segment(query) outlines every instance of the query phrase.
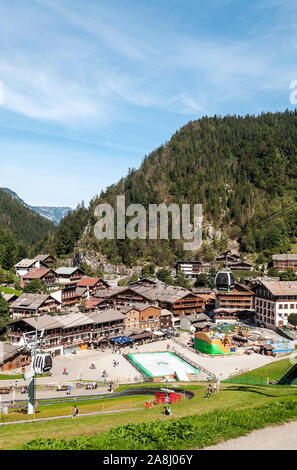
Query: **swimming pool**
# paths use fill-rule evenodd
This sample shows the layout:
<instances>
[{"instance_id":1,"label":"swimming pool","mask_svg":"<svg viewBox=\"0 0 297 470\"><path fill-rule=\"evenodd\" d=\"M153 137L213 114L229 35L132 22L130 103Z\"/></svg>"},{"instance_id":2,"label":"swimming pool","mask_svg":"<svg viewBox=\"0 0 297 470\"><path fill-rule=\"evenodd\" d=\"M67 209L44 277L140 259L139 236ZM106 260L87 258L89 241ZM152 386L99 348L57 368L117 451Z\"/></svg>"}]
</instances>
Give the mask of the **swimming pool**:
<instances>
[{"instance_id":1,"label":"swimming pool","mask_svg":"<svg viewBox=\"0 0 297 470\"><path fill-rule=\"evenodd\" d=\"M152 352L150 353L132 353L127 355L134 365L144 373L148 378L161 377L172 377L176 375L182 380L188 380L190 376L197 375L201 372L171 352Z\"/></svg>"}]
</instances>

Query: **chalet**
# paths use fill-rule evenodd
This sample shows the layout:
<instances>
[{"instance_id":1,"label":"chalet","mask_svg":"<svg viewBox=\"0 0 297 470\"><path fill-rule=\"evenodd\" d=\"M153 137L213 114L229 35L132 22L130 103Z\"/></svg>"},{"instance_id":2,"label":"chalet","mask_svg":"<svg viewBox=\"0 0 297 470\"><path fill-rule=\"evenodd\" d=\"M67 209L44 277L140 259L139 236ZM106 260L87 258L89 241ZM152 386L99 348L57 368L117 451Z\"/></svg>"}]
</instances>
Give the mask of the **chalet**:
<instances>
[{"instance_id":1,"label":"chalet","mask_svg":"<svg viewBox=\"0 0 297 470\"><path fill-rule=\"evenodd\" d=\"M173 313L166 309L161 309L160 322L160 329L169 328L171 328L173 325L173 320L172 322L173 317Z\"/></svg>"},{"instance_id":2,"label":"chalet","mask_svg":"<svg viewBox=\"0 0 297 470\"><path fill-rule=\"evenodd\" d=\"M252 290L245 286L235 282L234 290L231 292L220 292L215 289L216 297L215 305L216 309L223 308L229 308L241 310L253 310L253 304L254 294Z\"/></svg>"},{"instance_id":3,"label":"chalet","mask_svg":"<svg viewBox=\"0 0 297 470\"><path fill-rule=\"evenodd\" d=\"M210 317L207 315L203 313L198 313L200 314L194 314L181 318L180 323L180 329L185 330L189 330L194 326L199 323L204 323L203 328L209 321L210 323Z\"/></svg>"},{"instance_id":4,"label":"chalet","mask_svg":"<svg viewBox=\"0 0 297 470\"><path fill-rule=\"evenodd\" d=\"M6 302L10 305L11 304L16 300L17 300L19 296L16 294L8 294L2 293L2 296ZM0 293L1 295L1 291Z\"/></svg>"},{"instance_id":5,"label":"chalet","mask_svg":"<svg viewBox=\"0 0 297 470\"><path fill-rule=\"evenodd\" d=\"M204 308L206 312L212 312L215 308L216 293L211 289L209 288L192 288L191 291L198 296L203 299L205 303Z\"/></svg>"},{"instance_id":6,"label":"chalet","mask_svg":"<svg viewBox=\"0 0 297 470\"><path fill-rule=\"evenodd\" d=\"M126 330L141 329L152 330L160 328L160 324L161 308L148 304L140 304L127 307L121 307L120 311L125 314L124 326Z\"/></svg>"},{"instance_id":7,"label":"chalet","mask_svg":"<svg viewBox=\"0 0 297 470\"><path fill-rule=\"evenodd\" d=\"M76 267L60 267L55 271L59 284L67 284L70 282L79 282L82 278L84 274L82 270L80 268Z\"/></svg>"},{"instance_id":8,"label":"chalet","mask_svg":"<svg viewBox=\"0 0 297 470\"><path fill-rule=\"evenodd\" d=\"M61 297L62 306L63 308L72 306L77 305L80 303L85 293L85 298L87 298L87 289L85 288L78 288L77 286L77 282L75 281L71 282L71 281L63 285Z\"/></svg>"},{"instance_id":9,"label":"chalet","mask_svg":"<svg viewBox=\"0 0 297 470\"><path fill-rule=\"evenodd\" d=\"M50 295L44 294L28 294L24 293L15 301L10 305L10 309L12 318L20 318L28 316L39 315L46 313L55 311L60 310L61 306L58 300Z\"/></svg>"},{"instance_id":10,"label":"chalet","mask_svg":"<svg viewBox=\"0 0 297 470\"><path fill-rule=\"evenodd\" d=\"M221 263L221 262L225 263L227 261L229 266L229 263L235 263L240 261L241 259L240 255L239 255L235 253L230 253L230 251L226 251L228 252L223 253L223 255L217 257L216 260L216 261Z\"/></svg>"},{"instance_id":11,"label":"chalet","mask_svg":"<svg viewBox=\"0 0 297 470\"><path fill-rule=\"evenodd\" d=\"M273 266L275 268L280 272L285 271L289 269L293 269L297 274L297 254L277 254L272 256Z\"/></svg>"},{"instance_id":12,"label":"chalet","mask_svg":"<svg viewBox=\"0 0 297 470\"><path fill-rule=\"evenodd\" d=\"M237 321L249 320L253 321L255 317L255 313L254 309L248 309L228 308L224 307L222 308L218 308L214 310L214 318L213 316L214 321L226 320Z\"/></svg>"},{"instance_id":13,"label":"chalet","mask_svg":"<svg viewBox=\"0 0 297 470\"><path fill-rule=\"evenodd\" d=\"M139 309L135 306L130 306L128 307L122 307L120 311L125 315L124 324L125 331L126 330L132 330L139 329L140 319L140 313Z\"/></svg>"},{"instance_id":14,"label":"chalet","mask_svg":"<svg viewBox=\"0 0 297 470\"><path fill-rule=\"evenodd\" d=\"M227 262L228 267L232 270L237 270L252 271L253 269L253 265L243 260L241 260L241 258L238 254L232 253L228 253L228 252L216 258L217 263L224 263L224 266Z\"/></svg>"},{"instance_id":15,"label":"chalet","mask_svg":"<svg viewBox=\"0 0 297 470\"><path fill-rule=\"evenodd\" d=\"M96 311L94 310L104 309L108 308L108 304L105 299L99 298L91 298L87 300L85 309L86 309L87 312Z\"/></svg>"},{"instance_id":16,"label":"chalet","mask_svg":"<svg viewBox=\"0 0 297 470\"><path fill-rule=\"evenodd\" d=\"M51 255L47 254L39 254L41 255L37 255L34 259L41 262L48 267L51 268L54 266L55 260Z\"/></svg>"},{"instance_id":17,"label":"chalet","mask_svg":"<svg viewBox=\"0 0 297 470\"><path fill-rule=\"evenodd\" d=\"M57 280L56 275L54 271L48 268L36 268L31 270L26 274L24 275L22 280L23 286L24 286L36 279L39 279L48 290L51 290L56 288L57 284Z\"/></svg>"},{"instance_id":18,"label":"chalet","mask_svg":"<svg viewBox=\"0 0 297 470\"><path fill-rule=\"evenodd\" d=\"M77 286L78 287L84 287L88 289L88 292L89 296L93 296L97 291L101 289L104 290L108 290L110 289L110 285L105 280L98 278L86 277L84 277L78 281Z\"/></svg>"},{"instance_id":19,"label":"chalet","mask_svg":"<svg viewBox=\"0 0 297 470\"><path fill-rule=\"evenodd\" d=\"M201 261L179 261L176 266L176 275L178 276L181 274L183 274L190 279L194 279L198 277L200 273L205 273L209 272L212 267L213 267L211 263L205 263Z\"/></svg>"},{"instance_id":20,"label":"chalet","mask_svg":"<svg viewBox=\"0 0 297 470\"><path fill-rule=\"evenodd\" d=\"M24 318L16 320L10 323L8 335L12 343L19 344L24 332L29 333L36 328L44 330L44 338L48 341L50 350L56 350L63 353L68 353L87 348L87 347L97 343L99 338L103 335L108 338L124 332L124 320L125 316L119 311L112 309L107 309L99 312L83 313L74 313L56 316L44 315L40 317L32 318ZM33 332L32 338L35 336Z\"/></svg>"},{"instance_id":21,"label":"chalet","mask_svg":"<svg viewBox=\"0 0 297 470\"><path fill-rule=\"evenodd\" d=\"M21 278L32 270L35 269L43 268L47 268L47 267L42 261L35 259L23 259L15 265L14 265L16 272L17 276Z\"/></svg>"},{"instance_id":22,"label":"chalet","mask_svg":"<svg viewBox=\"0 0 297 470\"><path fill-rule=\"evenodd\" d=\"M129 285L132 287L138 287L136 286L145 287L150 287L158 285L158 283L160 283L161 282L156 279L152 278L142 278L136 281Z\"/></svg>"},{"instance_id":23,"label":"chalet","mask_svg":"<svg viewBox=\"0 0 297 470\"><path fill-rule=\"evenodd\" d=\"M297 281L268 281L260 280L257 285L252 288L255 296L255 302L256 321L265 324L265 326L273 329L285 327L288 322L288 316L292 313L297 313Z\"/></svg>"},{"instance_id":24,"label":"chalet","mask_svg":"<svg viewBox=\"0 0 297 470\"><path fill-rule=\"evenodd\" d=\"M159 301L159 306L168 310L172 312L175 319L179 319L187 315L204 311L204 300L200 297L188 291L184 293L180 292L175 295L162 296Z\"/></svg>"},{"instance_id":25,"label":"chalet","mask_svg":"<svg viewBox=\"0 0 297 470\"><path fill-rule=\"evenodd\" d=\"M146 304L150 302L151 298L139 292L142 288L138 287L117 287L113 289L105 292L101 290L97 291L96 297L100 297L108 299L110 305L113 306L119 305L126 306L135 304L140 303L144 303Z\"/></svg>"},{"instance_id":26,"label":"chalet","mask_svg":"<svg viewBox=\"0 0 297 470\"><path fill-rule=\"evenodd\" d=\"M157 284L153 286L119 287L106 292L100 291L96 293L96 297L105 298L109 303L109 305L114 307L119 305L126 306L142 303L143 304L148 304L171 311L175 317L181 317L187 314L196 313L200 312L204 310L204 300L200 297L184 288L174 286L162 285Z\"/></svg>"},{"instance_id":27,"label":"chalet","mask_svg":"<svg viewBox=\"0 0 297 470\"><path fill-rule=\"evenodd\" d=\"M17 369L22 368L30 364L30 353L24 353L20 350L19 346L13 344L7 343L0 343L0 372L8 372Z\"/></svg>"},{"instance_id":28,"label":"chalet","mask_svg":"<svg viewBox=\"0 0 297 470\"><path fill-rule=\"evenodd\" d=\"M160 327L160 323L161 309L162 308L151 305L145 306L139 307L139 328L153 331L155 329L159 329Z\"/></svg>"}]
</instances>

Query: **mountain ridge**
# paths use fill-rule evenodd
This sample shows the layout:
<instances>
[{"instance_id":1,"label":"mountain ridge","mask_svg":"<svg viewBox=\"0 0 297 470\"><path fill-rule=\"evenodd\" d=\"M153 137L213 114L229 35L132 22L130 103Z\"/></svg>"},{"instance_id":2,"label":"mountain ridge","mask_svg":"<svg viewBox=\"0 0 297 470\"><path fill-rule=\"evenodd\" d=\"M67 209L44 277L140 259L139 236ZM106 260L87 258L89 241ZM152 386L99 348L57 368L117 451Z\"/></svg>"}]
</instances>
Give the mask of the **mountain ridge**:
<instances>
[{"instance_id":1,"label":"mountain ridge","mask_svg":"<svg viewBox=\"0 0 297 470\"><path fill-rule=\"evenodd\" d=\"M32 206L28 204L22 199L19 197L17 193L8 188L1 187L0 190L1 190L11 195L15 199L23 205L28 208L32 210L41 216L45 218L57 226L61 221L73 208L67 207L43 206Z\"/></svg>"},{"instance_id":2,"label":"mountain ridge","mask_svg":"<svg viewBox=\"0 0 297 470\"><path fill-rule=\"evenodd\" d=\"M261 252L268 260L272 253L287 252L291 243L297 243L297 210L282 214L282 210L297 199L297 110L257 115L204 117L190 122L174 133L170 140L146 156L138 169L130 169L127 175L93 198L88 208L75 210L63 220L55 235L55 247L60 256L70 255L78 249L103 256L111 263L132 266L139 262L152 261L159 265L174 265L178 259L198 258L204 257L201 250L196 253L183 251L183 240L150 240L130 239L96 240L93 229L97 219L94 214L95 208L99 203L109 203L116 209L116 195L125 195L126 207L132 203L142 204L147 210L149 204L203 204L203 244L212 246L216 243L231 237L235 233L241 234L236 238L242 253L257 255ZM280 216L269 221L271 214L280 211ZM207 257L215 257L215 249Z\"/></svg>"}]
</instances>

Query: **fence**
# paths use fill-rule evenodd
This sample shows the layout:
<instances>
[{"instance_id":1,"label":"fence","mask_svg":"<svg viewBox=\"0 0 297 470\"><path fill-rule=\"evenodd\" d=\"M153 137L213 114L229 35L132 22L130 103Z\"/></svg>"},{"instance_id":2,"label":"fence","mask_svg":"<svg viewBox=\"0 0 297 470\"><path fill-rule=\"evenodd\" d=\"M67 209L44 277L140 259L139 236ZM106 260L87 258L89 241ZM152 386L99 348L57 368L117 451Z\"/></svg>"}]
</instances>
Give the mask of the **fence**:
<instances>
[{"instance_id":1,"label":"fence","mask_svg":"<svg viewBox=\"0 0 297 470\"><path fill-rule=\"evenodd\" d=\"M246 375L237 376L229 377L230 378L224 380L223 382L226 383L238 384L247 385L268 385L270 380L266 377L253 377L246 374Z\"/></svg>"},{"instance_id":2,"label":"fence","mask_svg":"<svg viewBox=\"0 0 297 470\"><path fill-rule=\"evenodd\" d=\"M216 379L216 378L215 374L210 371L199 364L193 361L186 356L185 356L181 353L175 349L173 347L173 352L182 359L186 362L187 362L195 368L200 370L206 374ZM193 353L197 353L197 351L188 346L181 342L175 339L173 339L173 342L186 349Z\"/></svg>"},{"instance_id":3,"label":"fence","mask_svg":"<svg viewBox=\"0 0 297 470\"><path fill-rule=\"evenodd\" d=\"M269 377L265 377L263 376L259 377L255 377L245 374L247 375L245 375L230 377L227 379L223 380L224 383L239 384L244 385L255 385L262 386L273 385L280 386L277 381L273 380L269 380ZM297 386L297 379L285 379L287 380L282 380L281 386L282 385L289 386L294 385L292 386Z\"/></svg>"}]
</instances>

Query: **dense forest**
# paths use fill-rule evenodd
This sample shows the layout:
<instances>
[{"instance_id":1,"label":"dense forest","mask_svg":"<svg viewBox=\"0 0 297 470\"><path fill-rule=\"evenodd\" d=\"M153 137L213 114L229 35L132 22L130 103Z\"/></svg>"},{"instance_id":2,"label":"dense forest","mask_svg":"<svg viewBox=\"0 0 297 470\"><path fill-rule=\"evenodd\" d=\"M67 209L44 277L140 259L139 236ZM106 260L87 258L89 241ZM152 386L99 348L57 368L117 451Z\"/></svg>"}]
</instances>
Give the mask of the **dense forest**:
<instances>
[{"instance_id":1,"label":"dense forest","mask_svg":"<svg viewBox=\"0 0 297 470\"><path fill-rule=\"evenodd\" d=\"M55 229L53 224L29 209L25 207L10 195L0 190L0 267L6 270L11 269L14 264L20 260L29 256L34 249L35 244L39 243L42 239L47 240L50 234L53 236Z\"/></svg>"},{"instance_id":2,"label":"dense forest","mask_svg":"<svg viewBox=\"0 0 297 470\"><path fill-rule=\"evenodd\" d=\"M111 262L131 265L140 260L150 260L160 265L173 264L177 258L193 257L193 252L183 252L183 241L171 240L154 241L150 240L109 240L99 241L95 239L92 228L95 224L94 209L100 202L109 202L115 207L116 195L125 194L126 206L133 202L142 204L147 208L149 204L176 203L180 205L184 203L203 205L204 228L203 234L205 246L214 240L218 242L235 234L243 253L262 253L267 257L273 253L289 249L291 243L297 242L297 205L287 212L282 210L297 199L297 112L286 112L280 113L267 113L257 116L246 116L206 117L190 122L173 135L172 139L145 157L139 169L131 169L126 177L108 188L92 200L88 209L81 206L64 219L57 232L54 243L57 255L70 255L79 239L79 246L101 253ZM279 211L279 217L269 218L275 211ZM195 254L198 259L201 255L201 250ZM209 234L209 227L213 227L213 233Z\"/></svg>"}]
</instances>

